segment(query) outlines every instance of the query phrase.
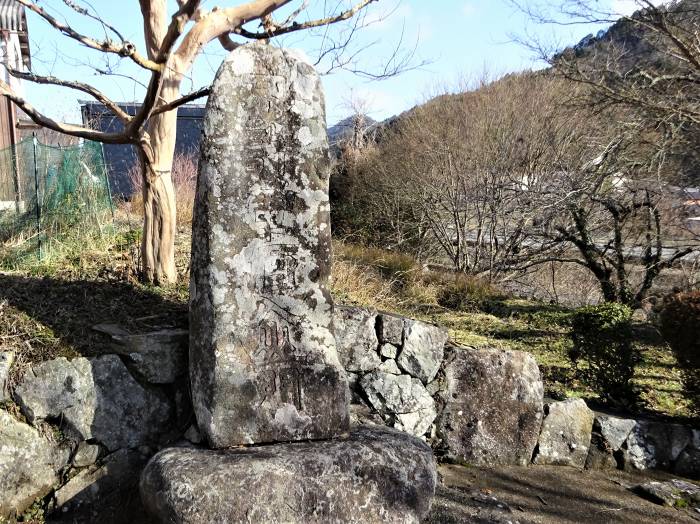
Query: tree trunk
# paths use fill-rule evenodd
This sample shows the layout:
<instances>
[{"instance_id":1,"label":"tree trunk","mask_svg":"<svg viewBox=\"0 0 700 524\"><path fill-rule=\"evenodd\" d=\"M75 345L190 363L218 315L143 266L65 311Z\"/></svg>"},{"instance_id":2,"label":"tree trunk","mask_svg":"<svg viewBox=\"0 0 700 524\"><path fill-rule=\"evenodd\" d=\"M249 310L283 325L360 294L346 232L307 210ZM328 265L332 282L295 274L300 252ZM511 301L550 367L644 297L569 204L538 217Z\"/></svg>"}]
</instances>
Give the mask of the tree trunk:
<instances>
[{"instance_id":1,"label":"tree trunk","mask_svg":"<svg viewBox=\"0 0 700 524\"><path fill-rule=\"evenodd\" d=\"M177 111L173 110L153 116L149 121L148 132L139 151L143 177L144 220L142 242L142 267L144 281L158 285L162 285L176 282L177 278L174 253L174 244L176 232L176 196L171 174L176 139ZM166 103L175 99L178 93L177 86L163 86L161 94L162 100Z\"/></svg>"}]
</instances>

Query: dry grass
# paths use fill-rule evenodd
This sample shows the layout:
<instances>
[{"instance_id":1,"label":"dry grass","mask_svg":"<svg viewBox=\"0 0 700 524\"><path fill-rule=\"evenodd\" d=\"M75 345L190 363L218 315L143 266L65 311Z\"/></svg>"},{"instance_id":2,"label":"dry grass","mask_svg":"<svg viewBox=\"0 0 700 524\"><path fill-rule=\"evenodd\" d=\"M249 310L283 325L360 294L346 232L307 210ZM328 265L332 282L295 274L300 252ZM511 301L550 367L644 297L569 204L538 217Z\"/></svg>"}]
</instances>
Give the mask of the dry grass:
<instances>
[{"instance_id":1,"label":"dry grass","mask_svg":"<svg viewBox=\"0 0 700 524\"><path fill-rule=\"evenodd\" d=\"M170 288L153 288L139 283L136 276L138 229L132 229L139 219L118 220L112 243L104 249L80 253L56 263L0 274L0 351L11 350L17 353L17 364L12 368L15 381L29 364L61 356L96 355L109 350L108 341L90 328L101 322L115 322L135 331L148 330L168 325L186 325L190 231L178 234L176 245L176 260L180 282ZM466 276L425 270L409 257L386 251L336 243L331 287L336 302L377 308L444 325L449 329L451 339L462 344L485 348L498 348L528 351L534 355L544 375L548 394L556 396L581 396L593 400L592 392L572 375L566 353L570 343L567 308L504 296L482 281ZM644 359L635 376L645 410L680 418L688 415L678 368L670 351L663 341L652 337L641 341Z\"/></svg>"}]
</instances>

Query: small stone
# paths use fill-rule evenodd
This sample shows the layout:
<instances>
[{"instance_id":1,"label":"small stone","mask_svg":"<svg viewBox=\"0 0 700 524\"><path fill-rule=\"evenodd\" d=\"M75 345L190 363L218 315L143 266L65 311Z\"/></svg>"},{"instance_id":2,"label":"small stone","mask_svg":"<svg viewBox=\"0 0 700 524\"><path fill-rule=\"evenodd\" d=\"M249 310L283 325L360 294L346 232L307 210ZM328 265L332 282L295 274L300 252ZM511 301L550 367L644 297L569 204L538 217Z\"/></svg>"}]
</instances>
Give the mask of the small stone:
<instances>
[{"instance_id":1,"label":"small stone","mask_svg":"<svg viewBox=\"0 0 700 524\"><path fill-rule=\"evenodd\" d=\"M111 450L127 447L133 447L159 439L168 428L171 417L172 407L165 397L159 393L144 388L131 376L119 357L115 355L106 355L95 358L76 358L70 361L63 357L34 365L15 390L15 396L25 416L32 422L49 419L60 421L61 427L69 436L81 441L93 439Z\"/></svg>"},{"instance_id":2,"label":"small stone","mask_svg":"<svg viewBox=\"0 0 700 524\"><path fill-rule=\"evenodd\" d=\"M14 360L14 352L0 352L0 403L9 400L8 392L9 386L9 379L10 369Z\"/></svg>"},{"instance_id":3,"label":"small stone","mask_svg":"<svg viewBox=\"0 0 700 524\"><path fill-rule=\"evenodd\" d=\"M591 443L585 465L586 469L616 469L618 466L616 455L621 449L635 425L636 421L632 419L625 419L604 414L596 413L594 419L591 439Z\"/></svg>"},{"instance_id":4,"label":"small stone","mask_svg":"<svg viewBox=\"0 0 700 524\"><path fill-rule=\"evenodd\" d=\"M391 344L396 347L400 347L403 343L404 319L398 316L384 313L378 315L377 320L378 337L380 342L384 344ZM394 356L388 358L396 358Z\"/></svg>"},{"instance_id":5,"label":"small stone","mask_svg":"<svg viewBox=\"0 0 700 524\"><path fill-rule=\"evenodd\" d=\"M334 314L334 329L339 356L342 364L346 371L353 372L367 372L376 369L381 363L378 351L379 344L375 330L376 312L369 309L345 306L336 306Z\"/></svg>"},{"instance_id":6,"label":"small stone","mask_svg":"<svg viewBox=\"0 0 700 524\"><path fill-rule=\"evenodd\" d=\"M401 371L398 367L395 361L391 359L389 359L381 363L377 371L390 374L397 375L401 375Z\"/></svg>"},{"instance_id":7,"label":"small stone","mask_svg":"<svg viewBox=\"0 0 700 524\"><path fill-rule=\"evenodd\" d=\"M75 467L86 467L95 463L99 457L100 451L100 447L94 444L90 444L86 442L81 442L78 447L74 456L72 462Z\"/></svg>"},{"instance_id":8,"label":"small stone","mask_svg":"<svg viewBox=\"0 0 700 524\"><path fill-rule=\"evenodd\" d=\"M700 507L700 486L678 479L672 479L668 481L652 481L634 486L631 490L642 497L654 503L673 507L681 504L686 507Z\"/></svg>"},{"instance_id":9,"label":"small stone","mask_svg":"<svg viewBox=\"0 0 700 524\"><path fill-rule=\"evenodd\" d=\"M67 464L69 457L69 449L58 447L43 437L32 427L17 420L4 410L0 410L0 520L22 514L36 499L47 495L59 480L59 472Z\"/></svg>"},{"instance_id":10,"label":"small stone","mask_svg":"<svg viewBox=\"0 0 700 524\"><path fill-rule=\"evenodd\" d=\"M347 437L324 441L278 444L240 449L214 450L183 448L172 448L161 451L149 463L142 474L140 486L141 497L148 512L162 522L186 522L191 524L221 522L271 522L418 523L428 515L437 480L435 460L431 449L417 438L387 428L359 427Z\"/></svg>"},{"instance_id":11,"label":"small stone","mask_svg":"<svg viewBox=\"0 0 700 524\"><path fill-rule=\"evenodd\" d=\"M414 320L406 320L404 324L404 337L403 348L397 360L399 367L411 375L421 380L426 385L435 378L443 359L445 344L449 336L446 329Z\"/></svg>"},{"instance_id":12,"label":"small stone","mask_svg":"<svg viewBox=\"0 0 700 524\"><path fill-rule=\"evenodd\" d=\"M613 452L618 451L627 439L637 422L632 419L625 419L603 414L596 414L594 422L594 429L598 431L609 445Z\"/></svg>"},{"instance_id":13,"label":"small stone","mask_svg":"<svg viewBox=\"0 0 700 524\"><path fill-rule=\"evenodd\" d=\"M398 354L398 348L394 345L389 343L385 343L380 346L380 355L385 358L391 359L395 359Z\"/></svg>"},{"instance_id":14,"label":"small stone","mask_svg":"<svg viewBox=\"0 0 700 524\"><path fill-rule=\"evenodd\" d=\"M430 396L421 381L407 375L398 375L381 372L377 370L364 376L361 385L368 399L376 411L387 418L393 426L416 436L423 436L430 428L437 415L434 399Z\"/></svg>"},{"instance_id":15,"label":"small stone","mask_svg":"<svg viewBox=\"0 0 700 524\"><path fill-rule=\"evenodd\" d=\"M589 450L591 439L594 414L582 399L567 399L566 401L554 402L545 407L545 416L539 436L537 454L534 460L534 464L555 465L563 465L584 468Z\"/></svg>"}]
</instances>

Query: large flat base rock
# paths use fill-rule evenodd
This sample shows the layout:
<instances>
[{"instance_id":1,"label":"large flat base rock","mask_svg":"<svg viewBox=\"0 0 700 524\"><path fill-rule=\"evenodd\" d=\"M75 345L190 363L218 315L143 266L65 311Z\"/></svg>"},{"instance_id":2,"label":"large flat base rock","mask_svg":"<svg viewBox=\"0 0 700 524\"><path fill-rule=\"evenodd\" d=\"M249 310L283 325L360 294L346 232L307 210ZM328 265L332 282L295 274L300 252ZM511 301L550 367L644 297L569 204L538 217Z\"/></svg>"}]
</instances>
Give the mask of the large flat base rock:
<instances>
[{"instance_id":1,"label":"large flat base rock","mask_svg":"<svg viewBox=\"0 0 700 524\"><path fill-rule=\"evenodd\" d=\"M278 444L239 449L215 450L192 448L169 448L158 453L148 464L141 477L140 491L145 508L163 523L256 522L403 522L418 522L428 514L436 483L436 466L431 449L419 439L392 429L366 426L354 429L347 437L325 441Z\"/></svg>"}]
</instances>

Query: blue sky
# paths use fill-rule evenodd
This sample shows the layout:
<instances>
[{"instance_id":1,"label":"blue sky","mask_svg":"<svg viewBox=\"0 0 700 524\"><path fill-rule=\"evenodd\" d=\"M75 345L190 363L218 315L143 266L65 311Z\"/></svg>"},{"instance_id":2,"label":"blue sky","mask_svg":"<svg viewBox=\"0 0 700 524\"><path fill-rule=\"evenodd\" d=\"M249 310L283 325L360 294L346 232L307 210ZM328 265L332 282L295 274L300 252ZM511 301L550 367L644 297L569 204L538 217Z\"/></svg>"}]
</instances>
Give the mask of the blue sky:
<instances>
[{"instance_id":1,"label":"blue sky","mask_svg":"<svg viewBox=\"0 0 700 524\"><path fill-rule=\"evenodd\" d=\"M531 52L512 40L513 35L535 34L561 45L571 44L599 28L587 26L545 27L534 25L505 0L379 0L366 11L364 28L355 35L354 44L358 49L374 43L358 56L356 67L374 72L390 56L403 35L403 50L409 50L417 45L414 63L428 62L421 67L383 81L371 81L346 71L337 71L324 76L329 125L352 113L352 106L363 106L373 118L380 120L407 109L430 96L446 90L454 90L485 74L494 77L510 72L539 67ZM102 54L90 52L61 36L35 16L29 15L29 28L34 68L37 72L92 83L118 102L138 100L144 89L126 76L139 76L138 70L127 62L112 58L106 63ZM79 121L78 100L87 96L57 88L27 85L26 92L29 101L53 117L69 121ZM91 4L100 15L143 49L143 39L137 0L92 0ZM208 84L226 52L214 41L198 59L190 76L183 86L183 90ZM282 40L278 45L302 48L313 58L319 42L319 37L298 32ZM634 0L599 0L616 11L626 13L634 9ZM76 22L79 30L100 37L100 28L93 23ZM51 0L46 4L55 6L54 14L66 14L61 1ZM125 76L99 75L87 63ZM235 5L233 1L204 1L205 7ZM311 2L311 14L318 14L324 1ZM343 28L333 28L334 34L339 35Z\"/></svg>"}]
</instances>

